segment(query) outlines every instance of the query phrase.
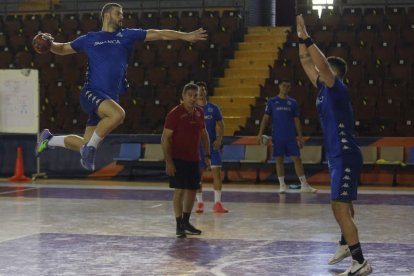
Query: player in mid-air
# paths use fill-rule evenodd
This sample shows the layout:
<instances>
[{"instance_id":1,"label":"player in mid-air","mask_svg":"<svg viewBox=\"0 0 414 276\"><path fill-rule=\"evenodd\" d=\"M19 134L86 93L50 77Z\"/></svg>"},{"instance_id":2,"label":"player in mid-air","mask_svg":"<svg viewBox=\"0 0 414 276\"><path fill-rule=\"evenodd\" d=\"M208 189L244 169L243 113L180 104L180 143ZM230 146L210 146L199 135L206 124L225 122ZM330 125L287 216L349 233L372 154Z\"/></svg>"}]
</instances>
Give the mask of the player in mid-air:
<instances>
[{"instance_id":1,"label":"player in mid-air","mask_svg":"<svg viewBox=\"0 0 414 276\"><path fill-rule=\"evenodd\" d=\"M262 119L257 137L258 143L261 143L262 137L270 118L272 122L272 132L273 154L276 160L276 170L280 186L279 193L285 193L287 189L284 178L284 156L290 156L294 164L296 173L301 183L301 192L314 193L318 191L310 186L307 181L305 176L304 169L300 156L300 152L299 148L303 148L303 140L300 120L299 119L299 110L298 105L295 99L288 96L291 89L291 83L287 80L281 80L278 85L279 91L278 95L269 99L266 106L265 113Z\"/></svg>"},{"instance_id":2,"label":"player in mid-air","mask_svg":"<svg viewBox=\"0 0 414 276\"><path fill-rule=\"evenodd\" d=\"M222 184L221 175L221 165L222 165L220 152L224 131L224 125L220 109L217 105L207 101L207 86L205 82L198 82L197 84L199 87L197 99L197 104L203 108L206 128L208 133L210 142L211 164L211 170L213 178L214 194L214 200L213 211L217 213L226 213L229 211L223 205L221 201ZM200 190L198 190L196 195L197 201L196 213L204 213L204 204L202 196L202 186L200 182ZM200 152L201 156L200 160L202 171L206 167L203 148L200 144Z\"/></svg>"},{"instance_id":3,"label":"player in mid-air","mask_svg":"<svg viewBox=\"0 0 414 276\"><path fill-rule=\"evenodd\" d=\"M59 55L65 55L83 52L88 56L88 63L87 78L80 94L80 103L83 110L89 114L84 135L83 137L75 135L55 136L50 133L48 129L42 131L35 150L37 156L47 149L55 147L61 147L80 152L81 156L81 163L84 168L91 171L95 170L95 156L98 145L104 138L123 122L125 115L125 111L118 103L120 94L124 93L127 87L126 76L128 61L133 51L135 42L162 40L184 40L190 42L205 40L207 36L205 31L201 29L188 33L169 30L147 30L122 28L123 14L122 5L115 3L106 3L101 10L102 27L101 31L88 33L79 37L72 42L62 43L53 42L53 38L48 34L43 34L43 38L52 42L50 52Z\"/></svg>"},{"instance_id":4,"label":"player in mid-air","mask_svg":"<svg viewBox=\"0 0 414 276\"><path fill-rule=\"evenodd\" d=\"M346 62L342 59L337 57L326 57L314 43L307 32L302 15L297 15L297 31L299 39L299 55L302 66L313 85L319 89L316 102L324 137L324 141L331 181L331 205L335 218L339 225L342 232L341 240L338 245L335 254L327 263L335 264L351 254L353 260L351 265L342 275L369 275L373 269L363 255L358 235L358 230L353 220L354 210L352 201L357 199L357 190L362 164L362 157L360 149L354 136L354 119L349 92L343 81L347 68Z\"/></svg>"}]
</instances>

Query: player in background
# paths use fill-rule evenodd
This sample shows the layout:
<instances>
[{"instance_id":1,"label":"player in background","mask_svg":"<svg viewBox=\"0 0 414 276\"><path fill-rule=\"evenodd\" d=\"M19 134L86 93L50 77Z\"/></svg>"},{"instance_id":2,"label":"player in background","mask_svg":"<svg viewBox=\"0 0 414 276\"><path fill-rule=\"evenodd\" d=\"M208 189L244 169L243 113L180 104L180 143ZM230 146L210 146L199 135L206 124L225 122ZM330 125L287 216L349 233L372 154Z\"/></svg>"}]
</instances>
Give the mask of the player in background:
<instances>
[{"instance_id":1,"label":"player in background","mask_svg":"<svg viewBox=\"0 0 414 276\"><path fill-rule=\"evenodd\" d=\"M327 263L332 264L339 262L347 256L352 255L352 264L342 275L367 275L371 273L372 269L368 261L364 258L358 235L358 230L353 220L354 210L352 201L357 199L357 191L362 165L362 157L360 149L354 136L354 119L349 92L343 80L347 70L347 64L343 59L336 57L326 57L314 43L307 32L303 15L297 15L297 32L299 39L299 55L302 66L310 81L319 91L316 102L324 137L324 141L331 181L331 206L336 220L340 227L342 234L334 255Z\"/></svg>"},{"instance_id":2,"label":"player in background","mask_svg":"<svg viewBox=\"0 0 414 276\"><path fill-rule=\"evenodd\" d=\"M125 115L124 109L118 104L120 95L126 91L127 87L126 75L128 63L136 42L160 40L182 40L190 42L205 40L207 36L204 30L200 29L189 33L170 30L147 30L122 28L123 14L122 5L115 3L106 3L101 10L102 27L101 31L87 33L70 42L62 43L54 42L52 37L48 34L43 34L43 38L52 41L50 52L59 55L66 55L84 52L88 57L88 67L85 84L80 94L80 104L83 110L89 115L83 137L72 135L55 136L46 128L41 133L35 151L37 157L46 150L55 147L61 147L80 152L81 158L81 165L86 169L91 171L95 170L95 157L98 146L103 139L124 121Z\"/></svg>"},{"instance_id":3,"label":"player in background","mask_svg":"<svg viewBox=\"0 0 414 276\"><path fill-rule=\"evenodd\" d=\"M308 183L305 176L304 169L300 156L300 152L299 148L303 148L303 140L301 124L299 118L299 111L297 101L289 96L291 85L290 81L286 80L281 80L278 86L279 90L278 95L269 99L266 106L265 113L262 119L257 137L257 140L260 145L262 140L262 136L271 118L272 124L272 133L273 155L276 160L276 170L280 186L279 193L286 193L287 186L285 183L284 160L284 156L290 156L294 164L296 173L301 183L301 192L315 193L317 190L311 187Z\"/></svg>"},{"instance_id":4,"label":"player in background","mask_svg":"<svg viewBox=\"0 0 414 276\"><path fill-rule=\"evenodd\" d=\"M197 102L198 105L203 108L206 127L210 141L211 165L211 170L213 178L214 196L214 200L213 211L217 213L226 213L229 211L223 205L221 201L222 184L221 173L221 167L222 163L220 150L222 143L224 131L224 125L221 112L219 106L216 105L207 101L207 85L203 82L198 82L199 89L198 93ZM197 200L197 204L196 213L204 213L204 204L202 194L202 186L200 181L200 188L197 192L196 196ZM206 166L204 159L204 153L202 145L200 145L200 154L201 152L200 165L202 171Z\"/></svg>"}]
</instances>

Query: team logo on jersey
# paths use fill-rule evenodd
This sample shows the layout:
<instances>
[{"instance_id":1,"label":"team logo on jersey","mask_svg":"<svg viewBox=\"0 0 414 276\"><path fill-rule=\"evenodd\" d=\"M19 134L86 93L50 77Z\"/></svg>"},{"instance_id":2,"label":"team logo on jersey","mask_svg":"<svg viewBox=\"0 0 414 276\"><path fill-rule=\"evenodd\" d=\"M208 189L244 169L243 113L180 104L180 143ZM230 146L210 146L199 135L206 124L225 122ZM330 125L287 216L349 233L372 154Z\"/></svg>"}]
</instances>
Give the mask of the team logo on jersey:
<instances>
[{"instance_id":1,"label":"team logo on jersey","mask_svg":"<svg viewBox=\"0 0 414 276\"><path fill-rule=\"evenodd\" d=\"M209 108L207 108L208 113L209 112L213 112L213 110L210 106Z\"/></svg>"},{"instance_id":2,"label":"team logo on jersey","mask_svg":"<svg viewBox=\"0 0 414 276\"><path fill-rule=\"evenodd\" d=\"M105 44L121 44L120 40L114 39L114 40L98 41L94 43L94 46L99 46Z\"/></svg>"},{"instance_id":3,"label":"team logo on jersey","mask_svg":"<svg viewBox=\"0 0 414 276\"><path fill-rule=\"evenodd\" d=\"M122 39L123 36L121 32L119 32L115 35L118 37L121 37Z\"/></svg>"},{"instance_id":4,"label":"team logo on jersey","mask_svg":"<svg viewBox=\"0 0 414 276\"><path fill-rule=\"evenodd\" d=\"M287 104L290 105L291 105L291 101L287 101Z\"/></svg>"}]
</instances>

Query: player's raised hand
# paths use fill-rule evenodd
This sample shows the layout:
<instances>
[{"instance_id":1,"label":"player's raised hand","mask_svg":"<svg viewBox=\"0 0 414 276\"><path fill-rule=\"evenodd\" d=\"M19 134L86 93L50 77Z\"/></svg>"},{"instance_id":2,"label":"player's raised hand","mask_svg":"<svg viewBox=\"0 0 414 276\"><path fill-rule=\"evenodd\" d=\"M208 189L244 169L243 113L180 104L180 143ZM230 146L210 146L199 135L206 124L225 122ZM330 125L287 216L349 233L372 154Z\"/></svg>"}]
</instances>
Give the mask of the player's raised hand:
<instances>
[{"instance_id":1,"label":"player's raised hand","mask_svg":"<svg viewBox=\"0 0 414 276\"><path fill-rule=\"evenodd\" d=\"M304 19L302 15L302 14L296 16L297 33L299 38L305 39L309 36L307 32Z\"/></svg>"},{"instance_id":2,"label":"player's raised hand","mask_svg":"<svg viewBox=\"0 0 414 276\"><path fill-rule=\"evenodd\" d=\"M201 28L192 32L187 33L185 40L192 43L195 42L199 41L203 41L207 39L208 36L207 31Z\"/></svg>"}]
</instances>

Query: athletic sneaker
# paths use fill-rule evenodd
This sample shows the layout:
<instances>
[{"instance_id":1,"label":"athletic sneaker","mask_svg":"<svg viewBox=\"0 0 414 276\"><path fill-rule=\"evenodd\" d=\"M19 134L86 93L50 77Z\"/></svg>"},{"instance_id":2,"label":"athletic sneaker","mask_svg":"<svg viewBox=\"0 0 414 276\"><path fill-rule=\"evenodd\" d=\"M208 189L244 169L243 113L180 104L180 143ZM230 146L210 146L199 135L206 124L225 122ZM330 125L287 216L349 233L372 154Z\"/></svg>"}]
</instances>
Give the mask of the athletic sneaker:
<instances>
[{"instance_id":1,"label":"athletic sneaker","mask_svg":"<svg viewBox=\"0 0 414 276\"><path fill-rule=\"evenodd\" d=\"M314 188L309 185L305 186L304 186L300 189L301 193L316 193L318 190Z\"/></svg>"},{"instance_id":2,"label":"athletic sneaker","mask_svg":"<svg viewBox=\"0 0 414 276\"><path fill-rule=\"evenodd\" d=\"M182 225L182 224L178 225L177 224L176 230L176 234L177 238L185 238L186 236L185 230Z\"/></svg>"},{"instance_id":3,"label":"athletic sneaker","mask_svg":"<svg viewBox=\"0 0 414 276\"><path fill-rule=\"evenodd\" d=\"M185 231L186 234L193 235L200 235L202 231L198 229L197 229L192 225L188 222L189 223L183 223L183 227Z\"/></svg>"},{"instance_id":4,"label":"athletic sneaker","mask_svg":"<svg viewBox=\"0 0 414 276\"><path fill-rule=\"evenodd\" d=\"M335 264L341 261L347 257L351 256L351 252L350 251L348 245L342 245L339 243L338 242L335 253L329 260L328 263L330 265Z\"/></svg>"},{"instance_id":5,"label":"athletic sneaker","mask_svg":"<svg viewBox=\"0 0 414 276\"><path fill-rule=\"evenodd\" d=\"M48 143L53 136L48 129L44 129L41 133L39 137L39 141L37 143L35 149L35 156L38 157L45 151L48 149L49 149L48 144Z\"/></svg>"},{"instance_id":6,"label":"athletic sneaker","mask_svg":"<svg viewBox=\"0 0 414 276\"><path fill-rule=\"evenodd\" d=\"M227 213L229 212L228 209L224 208L221 202L216 202L213 206L213 212L218 213Z\"/></svg>"},{"instance_id":7,"label":"athletic sneaker","mask_svg":"<svg viewBox=\"0 0 414 276\"><path fill-rule=\"evenodd\" d=\"M95 169L95 163L94 165L95 160L96 148L91 146L83 145L80 152L81 152L81 157L80 162L82 166L86 169L90 171L94 171Z\"/></svg>"},{"instance_id":8,"label":"athletic sneaker","mask_svg":"<svg viewBox=\"0 0 414 276\"><path fill-rule=\"evenodd\" d=\"M198 202L197 205L196 209L196 213L203 213L204 211L204 203L202 202Z\"/></svg>"},{"instance_id":9,"label":"athletic sneaker","mask_svg":"<svg viewBox=\"0 0 414 276\"><path fill-rule=\"evenodd\" d=\"M338 275L341 276L365 276L371 274L373 270L367 260L363 260L365 261L361 264L358 263L358 261L354 260L352 261L352 265L344 272Z\"/></svg>"},{"instance_id":10,"label":"athletic sneaker","mask_svg":"<svg viewBox=\"0 0 414 276\"><path fill-rule=\"evenodd\" d=\"M281 184L279 189L279 193L285 193L287 188L286 184L281 185L283 184Z\"/></svg>"}]
</instances>

